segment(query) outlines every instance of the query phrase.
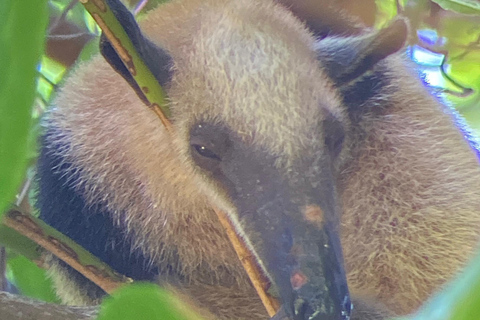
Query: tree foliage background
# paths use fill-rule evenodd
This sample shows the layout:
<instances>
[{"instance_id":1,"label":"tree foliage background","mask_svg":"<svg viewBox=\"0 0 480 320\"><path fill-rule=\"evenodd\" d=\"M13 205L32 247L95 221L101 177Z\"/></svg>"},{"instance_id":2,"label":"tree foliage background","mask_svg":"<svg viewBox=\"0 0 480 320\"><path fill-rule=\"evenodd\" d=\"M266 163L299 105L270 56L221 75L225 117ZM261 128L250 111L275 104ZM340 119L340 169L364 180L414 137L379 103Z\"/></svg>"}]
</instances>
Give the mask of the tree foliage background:
<instances>
[{"instance_id":1,"label":"tree foliage background","mask_svg":"<svg viewBox=\"0 0 480 320\"><path fill-rule=\"evenodd\" d=\"M11 0L3 0L0 4L0 118L0 211L4 211L9 203L15 203L28 212L35 212L32 205L36 151L35 141L39 130L41 117L47 109L56 90L71 67L80 61L88 60L98 52L99 29L77 0L55 0L26 2ZM417 64L425 83L438 93L462 115L470 126L474 135L480 136L480 2L476 0L349 0L329 1L336 3L357 16L367 25L380 29L399 13L408 17L411 24L411 35L407 54ZM480 318L480 301L476 310L473 296L480 297L480 260L474 263L455 284L448 287L418 314L416 319L471 319ZM0 290L8 290L51 302L58 302L44 271L28 259L8 248L0 250ZM160 0L131 0L129 5L140 18L146 12L159 4ZM0 244L7 233L0 226ZM42 46L46 21L46 46ZM432 318L432 312L439 314L437 318ZM117 314L111 319L119 319Z\"/></svg>"}]
</instances>

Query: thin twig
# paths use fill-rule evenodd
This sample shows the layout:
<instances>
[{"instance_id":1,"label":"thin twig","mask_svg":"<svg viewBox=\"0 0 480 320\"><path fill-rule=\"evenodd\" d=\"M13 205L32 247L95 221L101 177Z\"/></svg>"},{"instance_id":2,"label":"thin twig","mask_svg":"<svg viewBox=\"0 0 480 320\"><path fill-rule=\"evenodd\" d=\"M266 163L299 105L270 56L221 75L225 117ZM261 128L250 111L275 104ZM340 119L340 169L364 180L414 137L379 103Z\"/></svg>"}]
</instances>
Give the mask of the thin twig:
<instances>
[{"instance_id":1,"label":"thin twig","mask_svg":"<svg viewBox=\"0 0 480 320\"><path fill-rule=\"evenodd\" d=\"M226 231L230 241L232 244L236 253L240 260L250 279L270 317L272 317L276 314L280 307L280 303L274 298L270 296L267 292L270 284L267 278L263 274L251 253L235 231L234 228L229 219L221 210L214 208L214 209L220 222Z\"/></svg>"},{"instance_id":2,"label":"thin twig","mask_svg":"<svg viewBox=\"0 0 480 320\"><path fill-rule=\"evenodd\" d=\"M139 11L140 13L142 9L148 4L149 0L142 0L138 2L135 7L133 13L135 16L138 15Z\"/></svg>"},{"instance_id":3,"label":"thin twig","mask_svg":"<svg viewBox=\"0 0 480 320\"><path fill-rule=\"evenodd\" d=\"M84 36L89 36L87 37L92 38L94 37L91 33L87 32L77 32L79 33L69 34L50 34L47 36L48 40L72 40L80 38Z\"/></svg>"}]
</instances>

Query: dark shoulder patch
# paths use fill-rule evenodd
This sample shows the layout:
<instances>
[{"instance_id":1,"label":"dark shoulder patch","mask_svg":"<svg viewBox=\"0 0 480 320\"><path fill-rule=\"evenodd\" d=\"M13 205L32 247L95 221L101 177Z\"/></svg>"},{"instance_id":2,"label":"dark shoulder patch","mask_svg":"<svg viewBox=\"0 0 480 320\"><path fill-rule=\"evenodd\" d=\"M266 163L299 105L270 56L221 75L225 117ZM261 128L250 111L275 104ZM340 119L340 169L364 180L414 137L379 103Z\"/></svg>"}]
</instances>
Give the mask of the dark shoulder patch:
<instances>
[{"instance_id":1,"label":"dark shoulder patch","mask_svg":"<svg viewBox=\"0 0 480 320\"><path fill-rule=\"evenodd\" d=\"M40 212L40 218L50 225L71 238L93 254L109 265L118 272L136 280L152 281L157 277L158 269L153 267L140 249L133 247L131 242L126 235L126 229L113 223L110 213L100 206L93 207L86 204L85 200L75 187L79 176L79 171L72 167L72 165L59 156L58 151L67 146L53 143L49 145L46 141L49 136L48 132L40 141L41 149L37 167L37 174L38 188L36 205ZM69 271L74 279L88 294L93 299L97 299L105 294L102 290L93 284L76 271L68 267Z\"/></svg>"}]
</instances>

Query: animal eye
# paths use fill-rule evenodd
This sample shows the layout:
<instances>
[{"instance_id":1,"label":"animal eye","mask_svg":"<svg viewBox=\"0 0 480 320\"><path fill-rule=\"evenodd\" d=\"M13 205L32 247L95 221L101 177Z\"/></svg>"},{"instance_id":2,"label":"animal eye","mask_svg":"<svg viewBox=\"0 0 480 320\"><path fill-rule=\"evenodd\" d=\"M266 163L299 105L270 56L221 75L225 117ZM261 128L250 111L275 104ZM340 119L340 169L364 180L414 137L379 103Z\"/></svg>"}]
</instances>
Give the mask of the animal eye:
<instances>
[{"instance_id":1,"label":"animal eye","mask_svg":"<svg viewBox=\"0 0 480 320\"><path fill-rule=\"evenodd\" d=\"M196 153L202 157L211 159L219 161L221 161L221 158L214 153L214 152L207 148L203 145L196 144L192 144L192 148L194 149Z\"/></svg>"}]
</instances>

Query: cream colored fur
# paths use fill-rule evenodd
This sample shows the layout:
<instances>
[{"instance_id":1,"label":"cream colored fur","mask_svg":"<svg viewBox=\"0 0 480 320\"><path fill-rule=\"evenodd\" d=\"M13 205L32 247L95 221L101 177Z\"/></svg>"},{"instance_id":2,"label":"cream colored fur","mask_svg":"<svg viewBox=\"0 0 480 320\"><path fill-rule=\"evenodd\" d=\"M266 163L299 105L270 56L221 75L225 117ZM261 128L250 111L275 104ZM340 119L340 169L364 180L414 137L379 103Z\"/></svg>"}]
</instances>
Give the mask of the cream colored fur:
<instances>
[{"instance_id":1,"label":"cream colored fur","mask_svg":"<svg viewBox=\"0 0 480 320\"><path fill-rule=\"evenodd\" d=\"M245 141L264 147L279 156L278 167L287 170L291 162L307 147L322 140L309 131L324 117L321 109L328 109L350 127L337 93L316 59L313 51L314 39L303 25L285 9L267 0L184 0L167 4L150 13L141 24L145 32L152 40L168 50L175 62L173 79L168 89L176 135L170 138L155 115L141 102L123 79L100 56L79 66L62 88L49 115L49 125L57 131L50 139L66 141L71 148L58 151L82 171L78 189L86 195L90 203L105 202L117 220L123 219L127 222L129 235L161 268L173 263L190 282L179 290L222 319L263 319L267 317L210 206L210 201L230 212L234 210L221 190L211 191L211 184L198 174L188 156L188 129L198 119L224 122L240 134ZM411 312L448 279L467 261L478 240L480 220L480 171L476 158L441 106L429 96L414 75L410 75L399 57L391 57L386 65L395 65L396 75L389 94L376 97L364 108L390 101L391 106L382 114L368 116L356 130L365 134L361 141L354 136L347 138L347 149L354 155L342 171L342 241L351 290L374 297L399 314ZM59 292L68 303L87 303L83 297L75 300L64 286L59 286ZM65 282L62 274L53 271L56 282Z\"/></svg>"}]
</instances>

